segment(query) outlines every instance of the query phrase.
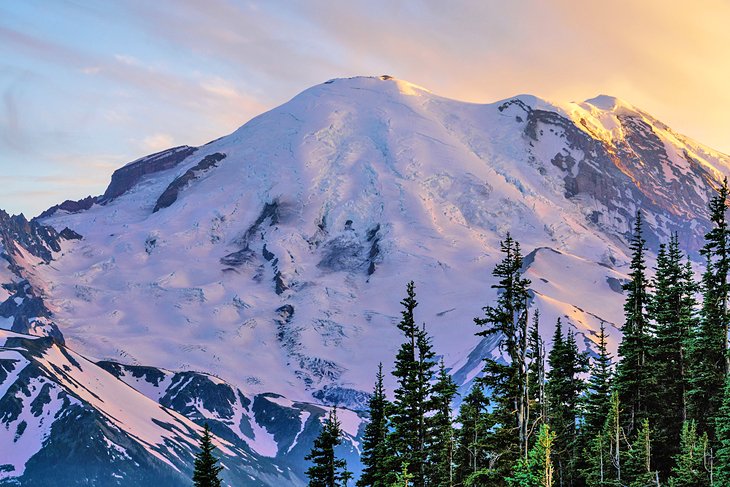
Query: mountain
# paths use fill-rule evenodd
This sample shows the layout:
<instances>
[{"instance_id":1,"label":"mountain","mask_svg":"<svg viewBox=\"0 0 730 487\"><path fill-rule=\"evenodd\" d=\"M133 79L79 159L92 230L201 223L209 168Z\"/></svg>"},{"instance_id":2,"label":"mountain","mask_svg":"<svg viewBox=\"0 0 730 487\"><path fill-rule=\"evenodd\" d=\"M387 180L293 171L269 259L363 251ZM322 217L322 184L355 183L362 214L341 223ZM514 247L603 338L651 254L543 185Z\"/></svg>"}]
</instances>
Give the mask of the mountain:
<instances>
[{"instance_id":1,"label":"mountain","mask_svg":"<svg viewBox=\"0 0 730 487\"><path fill-rule=\"evenodd\" d=\"M414 279L420 304L416 311L458 384L465 389L480 370L483 356L496 352L492 341L476 338L473 320L493 298L491 270L500 257L499 241L510 231L527 254L523 273L533 281L532 308L541 310L543 336L549 340L557 316L575 329L583 347L590 348L601 322L608 325L614 350L620 335L628 240L637 209L644 213L650 250L678 231L682 245L695 256L709 223L705 207L719 181L730 172L730 158L682 136L643 111L619 99L602 96L580 103L555 104L526 94L492 104L465 103L440 97L407 82L384 76L333 80L310 88L283 105L257 117L229 135L199 147L177 147L133 161L115 172L104 195L59 204L32 220L0 214L3 258L9 263L0 270L0 326L18 333L44 336L42 343L89 359L84 369L118 386L130 385L156 407L196 424L219 420L218 441L229 443L231 483L247 472L270 472L255 478L265 485L298 485L305 470L301 460L325 410L337 404L348 417L348 454L356 455L362 414L378 363L391 364L400 340L396 326L407 280ZM171 462L164 475L188 474L193 425L190 430L169 440L138 442L147 475L156 475L159 455ZM35 429L37 450L12 463L14 470L0 468L0 479L19 479L58 459L49 430ZM94 414L105 416L102 406L72 389L56 374L39 375ZM3 353L33 354L33 338L12 336L26 345L4 347ZM207 385L188 390L179 402L168 397L191 377ZM137 437L146 427L124 421L113 424L120 434ZM93 422L96 433L119 445L100 420ZM256 413L257 400L279 412L270 416ZM222 400L226 413L196 405ZM149 453L160 441L175 453ZM127 409L112 393L104 404ZM157 421L152 410L144 413L146 425ZM9 433L0 440L3 449L16 437ZM31 401L15 408L32 415ZM246 462L236 463L236 452L246 452ZM19 381L9 371L2 384ZM236 425L245 415L251 428Z\"/></svg>"}]
</instances>

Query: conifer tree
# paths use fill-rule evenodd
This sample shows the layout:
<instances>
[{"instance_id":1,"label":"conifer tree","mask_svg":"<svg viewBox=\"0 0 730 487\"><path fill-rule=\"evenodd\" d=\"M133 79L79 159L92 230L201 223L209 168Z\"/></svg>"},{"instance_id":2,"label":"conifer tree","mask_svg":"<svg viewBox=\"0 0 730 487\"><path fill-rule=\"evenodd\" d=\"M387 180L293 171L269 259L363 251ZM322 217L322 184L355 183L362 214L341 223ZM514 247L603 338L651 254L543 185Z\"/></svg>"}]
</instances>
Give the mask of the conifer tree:
<instances>
[{"instance_id":1,"label":"conifer tree","mask_svg":"<svg viewBox=\"0 0 730 487\"><path fill-rule=\"evenodd\" d=\"M630 279L623 287L626 294L624 307L625 321L622 340L618 349L620 359L616 369L615 386L625 413L627 435L631 437L646 417L647 395L652 386L651 381L652 377L646 366L646 359L649 342L646 309L648 301L645 254L646 250L645 241L642 236L642 221L641 212L637 212L634 233L630 246L632 252Z\"/></svg>"},{"instance_id":2,"label":"conifer tree","mask_svg":"<svg viewBox=\"0 0 730 487\"><path fill-rule=\"evenodd\" d=\"M717 485L730 485L730 375L727 375L725 384L722 404L720 408L719 413L715 419L716 437L718 446L716 455L717 459L716 463L717 465L716 473Z\"/></svg>"},{"instance_id":3,"label":"conifer tree","mask_svg":"<svg viewBox=\"0 0 730 487\"><path fill-rule=\"evenodd\" d=\"M540 428L539 433L534 445L530 450L527 458L520 458L514 469L512 476L507 479L509 487L553 487L553 466L551 458L551 453L555 438L555 434L551 432L548 425L544 424Z\"/></svg>"},{"instance_id":4,"label":"conifer tree","mask_svg":"<svg viewBox=\"0 0 730 487\"><path fill-rule=\"evenodd\" d=\"M703 295L700 322L691 339L690 348L691 359L688 398L691 418L697 421L697 430L701 433L707 432L711 443L714 444L714 433L715 419L721 404L729 356L727 351L728 323L728 273L730 269L730 236L726 219L728 189L726 178L716 196L712 198L709 205L710 217L713 227L705 236L705 244L701 251L705 259L706 266L701 285Z\"/></svg>"},{"instance_id":5,"label":"conifer tree","mask_svg":"<svg viewBox=\"0 0 730 487\"><path fill-rule=\"evenodd\" d=\"M389 440L399 464L408 464L409 471L413 476L413 487L423 487L426 482L427 443L429 443L427 418L432 412L431 392L434 362L434 355L429 338L424 329L418 327L415 322L414 311L417 305L414 283L410 281L407 286L407 295L401 303L404 307L398 328L403 332L405 339L397 354L393 374L398 383L394 393L394 400L391 407L390 417L392 428Z\"/></svg>"},{"instance_id":6,"label":"conifer tree","mask_svg":"<svg viewBox=\"0 0 730 487\"><path fill-rule=\"evenodd\" d=\"M571 486L577 484L579 451L577 423L579 412L580 397L585 385L579 375L587 371L587 359L585 355L579 352L572 331L567 332L567 337L563 335L561 322L558 318L553 339L553 345L548 357L548 362L550 369L547 375L546 394L548 398L548 422L556 437L553 454L558 485Z\"/></svg>"},{"instance_id":7,"label":"conifer tree","mask_svg":"<svg viewBox=\"0 0 730 487\"><path fill-rule=\"evenodd\" d=\"M346 460L338 459L335 454L335 447L341 444L342 438L342 432L340 423L337 417L336 409L332 409L324 423L319 435L315 440L312 449L304 459L313 463L306 472L309 479L309 487L345 487L353 474L347 470Z\"/></svg>"},{"instance_id":8,"label":"conifer tree","mask_svg":"<svg viewBox=\"0 0 730 487\"><path fill-rule=\"evenodd\" d=\"M644 419L639 426L637 431L635 440L626 451L624 466L624 482L628 481L629 487L641 487L654 486L659 487L659 483L658 472L652 469L651 458L651 434L648 420Z\"/></svg>"},{"instance_id":9,"label":"conifer tree","mask_svg":"<svg viewBox=\"0 0 730 487\"><path fill-rule=\"evenodd\" d=\"M392 482L392 468L393 460L387 444L388 425L387 410L389 406L385 394L383 383L382 363L379 363L374 391L369 401L369 409L370 421L365 428L363 435L361 460L363 467L361 476L357 483L357 487L389 487Z\"/></svg>"},{"instance_id":10,"label":"conifer tree","mask_svg":"<svg viewBox=\"0 0 730 487\"><path fill-rule=\"evenodd\" d=\"M457 445L455 455L455 485L460 486L467 484L467 479L478 472L488 468L488 459L485 441L492 426L488 421L489 416L487 415L489 403L484 393L480 382L475 382L470 391L464 398L461 404L456 422L461 425L456 434Z\"/></svg>"},{"instance_id":11,"label":"conifer tree","mask_svg":"<svg viewBox=\"0 0 730 487\"><path fill-rule=\"evenodd\" d=\"M545 382L546 378L545 363L546 359L544 342L539 332L540 313L537 309L533 316L533 323L529 331L528 350L528 394L529 400L528 404L529 412L528 416L531 432L537 432L542 424L547 420L547 404L545 390Z\"/></svg>"},{"instance_id":12,"label":"conifer tree","mask_svg":"<svg viewBox=\"0 0 730 487\"><path fill-rule=\"evenodd\" d=\"M652 320L653 335L649 352L647 356L647 368L653 375L656 386L650 391L647 404L647 414L653 427L653 456L656 466L662 474L662 478L666 478L679 451L679 441L682 425L686 418L687 372L688 367L686 350L691 330L695 328L695 299L696 287L691 268L682 264L683 255L679 248L678 237L675 233L671 238L668 247L662 243L658 252L656 272L653 282L654 292L649 303L648 310Z\"/></svg>"},{"instance_id":13,"label":"conifer tree","mask_svg":"<svg viewBox=\"0 0 730 487\"><path fill-rule=\"evenodd\" d=\"M502 485L518 458L527 456L529 431L528 405L530 401L527 376L528 326L529 280L521 277L522 257L519 244L508 234L500 246L504 258L495 268L492 273L499 281L492 287L498 289L498 297L495 306L487 306L483 308L485 314L484 318L475 318L475 324L487 327L476 335L497 338L498 349L503 355L504 361L490 357L486 358L482 383L490 391L492 411L489 419L494 425L488 440L493 461L488 472L482 472L493 476L492 485Z\"/></svg>"},{"instance_id":14,"label":"conifer tree","mask_svg":"<svg viewBox=\"0 0 730 487\"><path fill-rule=\"evenodd\" d=\"M429 418L430 428L429 436L430 444L428 445L429 485L444 487L452 487L454 483L455 437L452 414L452 403L458 388L446 370L442 360L439 366L436 383L434 384L432 397L434 414Z\"/></svg>"},{"instance_id":15,"label":"conifer tree","mask_svg":"<svg viewBox=\"0 0 730 487\"><path fill-rule=\"evenodd\" d=\"M218 465L218 459L213 455L214 448L208 425L206 422L199 444L200 452L195 456L193 479L193 483L195 487L220 487L222 484L219 475L223 469L222 465Z\"/></svg>"},{"instance_id":16,"label":"conifer tree","mask_svg":"<svg viewBox=\"0 0 730 487\"><path fill-rule=\"evenodd\" d=\"M607 349L607 337L603 321L600 327L597 348L597 354L591 363L590 372L584 403L584 417L583 434L588 438L595 438L603 432L605 422L611 408L612 358Z\"/></svg>"},{"instance_id":17,"label":"conifer tree","mask_svg":"<svg viewBox=\"0 0 730 487\"><path fill-rule=\"evenodd\" d=\"M672 470L672 475L669 480L669 487L710 487L711 483L708 469L706 464L708 448L708 441L706 433L701 436L697 435L696 425L694 421L685 421L682 428L680 442L680 451L675 458L676 463ZM720 486L727 485L722 479L718 478L715 485Z\"/></svg>"}]
</instances>

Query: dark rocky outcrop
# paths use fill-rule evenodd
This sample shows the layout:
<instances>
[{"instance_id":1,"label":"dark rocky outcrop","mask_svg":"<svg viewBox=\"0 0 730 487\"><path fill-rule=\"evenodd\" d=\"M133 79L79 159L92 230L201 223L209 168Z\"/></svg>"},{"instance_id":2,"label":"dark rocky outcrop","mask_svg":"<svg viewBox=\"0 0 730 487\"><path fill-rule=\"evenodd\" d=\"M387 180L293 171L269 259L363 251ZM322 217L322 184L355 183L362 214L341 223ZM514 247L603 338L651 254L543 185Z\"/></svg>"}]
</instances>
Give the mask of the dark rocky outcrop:
<instances>
[{"instance_id":1,"label":"dark rocky outcrop","mask_svg":"<svg viewBox=\"0 0 730 487\"><path fill-rule=\"evenodd\" d=\"M98 201L99 197L97 196L86 196L88 197L78 200L67 200L60 204L52 206L40 214L36 219L41 219L52 216L54 214L58 211L64 211L68 213L78 213L89 209Z\"/></svg>"},{"instance_id":2,"label":"dark rocky outcrop","mask_svg":"<svg viewBox=\"0 0 730 487\"><path fill-rule=\"evenodd\" d=\"M154 208L153 213L170 206L176 201L181 190L188 186L192 182L200 177L206 171L218 165L217 164L227 156L221 153L214 153L205 157L195 166L191 168L182 175L173 181L158 198Z\"/></svg>"},{"instance_id":3,"label":"dark rocky outcrop","mask_svg":"<svg viewBox=\"0 0 730 487\"><path fill-rule=\"evenodd\" d=\"M103 195L96 201L100 204L106 204L125 193L139 182L144 176L173 168L179 164L198 149L194 147L184 146L179 146L144 157L126 165L113 173L110 184Z\"/></svg>"}]
</instances>

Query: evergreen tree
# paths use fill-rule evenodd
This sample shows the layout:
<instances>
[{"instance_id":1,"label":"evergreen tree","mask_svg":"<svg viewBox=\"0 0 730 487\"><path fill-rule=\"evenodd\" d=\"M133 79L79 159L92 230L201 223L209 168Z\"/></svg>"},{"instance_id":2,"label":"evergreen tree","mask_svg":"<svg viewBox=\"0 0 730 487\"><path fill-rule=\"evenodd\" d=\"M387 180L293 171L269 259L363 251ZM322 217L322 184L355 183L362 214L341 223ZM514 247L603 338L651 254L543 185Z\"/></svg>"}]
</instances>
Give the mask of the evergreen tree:
<instances>
[{"instance_id":1,"label":"evergreen tree","mask_svg":"<svg viewBox=\"0 0 730 487\"><path fill-rule=\"evenodd\" d=\"M393 374L398 383L394 393L394 399L391 409L390 417L392 428L389 441L393 448L395 456L400 464L408 464L409 471L413 476L413 487L423 487L426 483L427 444L429 443L427 418L432 412L431 393L434 363L433 359L434 355L429 338L424 329L417 327L414 318L414 311L417 305L413 281L407 284L407 296L401 303L404 307L398 328L403 332L405 339L397 354Z\"/></svg>"},{"instance_id":2,"label":"evergreen tree","mask_svg":"<svg viewBox=\"0 0 730 487\"><path fill-rule=\"evenodd\" d=\"M335 454L335 447L341 444L342 438L341 426L337 416L336 409L332 409L324 423L319 435L315 440L312 449L304 459L313 463L306 472L310 487L345 487L353 474L347 470L346 461L342 459L338 459Z\"/></svg>"},{"instance_id":3,"label":"evergreen tree","mask_svg":"<svg viewBox=\"0 0 730 487\"><path fill-rule=\"evenodd\" d=\"M587 486L596 487L622 487L616 478L612 463L610 435L605 431L600 431L590 440L584 453L585 467L582 469L581 474Z\"/></svg>"},{"instance_id":4,"label":"evergreen tree","mask_svg":"<svg viewBox=\"0 0 730 487\"><path fill-rule=\"evenodd\" d=\"M551 452L555 438L548 425L544 424L540 428L538 436L534 445L530 450L527 458L520 458L514 469L513 475L507 479L509 487L553 487L553 467L551 457Z\"/></svg>"},{"instance_id":5,"label":"evergreen tree","mask_svg":"<svg viewBox=\"0 0 730 487\"><path fill-rule=\"evenodd\" d=\"M369 401L369 407L370 421L365 428L363 435L361 460L363 467L362 474L357 483L357 487L389 487L392 482L392 457L388 447L387 439L388 425L387 410L389 406L385 394L383 383L382 363L379 363L374 391Z\"/></svg>"},{"instance_id":6,"label":"evergreen tree","mask_svg":"<svg viewBox=\"0 0 730 487\"><path fill-rule=\"evenodd\" d=\"M545 382L546 378L545 363L546 359L544 342L541 337L539 330L540 313L537 309L533 316L533 323L529 331L528 348L528 353L527 357L529 362L528 369L528 394L529 400L528 404L529 412L528 416L530 427L530 431L536 432L546 420L547 416L547 404L545 390Z\"/></svg>"},{"instance_id":7,"label":"evergreen tree","mask_svg":"<svg viewBox=\"0 0 730 487\"><path fill-rule=\"evenodd\" d=\"M567 337L563 335L561 322L558 318L553 339L553 346L548 356L548 362L550 369L547 375L546 394L548 398L548 422L556 437L553 453L558 485L565 486L577 485L579 452L577 421L579 414L579 404L584 385L579 375L587 371L587 359L585 355L579 352L572 331L567 332Z\"/></svg>"},{"instance_id":8,"label":"evergreen tree","mask_svg":"<svg viewBox=\"0 0 730 487\"><path fill-rule=\"evenodd\" d=\"M213 454L214 448L208 425L206 422L199 444L200 452L195 456L193 479L193 483L195 487L220 487L222 482L218 474L223 470L222 466L218 465L218 460Z\"/></svg>"},{"instance_id":9,"label":"evergreen tree","mask_svg":"<svg viewBox=\"0 0 730 487\"><path fill-rule=\"evenodd\" d=\"M489 403L484 394L481 384L477 381L462 401L456 422L462 426L456 431L455 474L454 485L461 486L467 484L467 479L478 472L488 468L488 459L485 441L492 425L488 423L489 416L487 414Z\"/></svg>"},{"instance_id":10,"label":"evergreen tree","mask_svg":"<svg viewBox=\"0 0 730 487\"><path fill-rule=\"evenodd\" d=\"M488 472L481 472L481 477L492 475L491 485L502 485L518 458L527 456L529 431L528 405L530 401L527 376L528 324L529 280L521 277L522 257L519 244L508 234L500 246L504 257L491 274L499 280L493 287L499 291L496 305L483 307L484 318L475 318L475 324L487 327L476 335L496 338L498 350L502 353L504 359L486 358L482 382L490 392L492 409L489 420L494 426L488 438L488 446L492 460Z\"/></svg>"},{"instance_id":11,"label":"evergreen tree","mask_svg":"<svg viewBox=\"0 0 730 487\"><path fill-rule=\"evenodd\" d=\"M642 236L642 220L641 213L637 212L634 233L630 246L632 253L630 280L623 286L626 296L624 307L625 321L623 329L623 337L618 349L620 360L616 369L615 386L625 413L627 435L631 436L635 433L642 421L646 418L647 396L652 387L650 371L646 368L646 359L649 342L646 309L648 301L645 255L646 250L645 241Z\"/></svg>"},{"instance_id":12,"label":"evergreen tree","mask_svg":"<svg viewBox=\"0 0 730 487\"><path fill-rule=\"evenodd\" d=\"M706 464L708 448L708 440L706 434L698 436L695 421L685 421L682 428L680 444L680 451L675 458L676 464L672 470L672 475L669 480L669 487L710 487L711 483L708 469ZM716 485L720 486L729 485L718 477Z\"/></svg>"},{"instance_id":13,"label":"evergreen tree","mask_svg":"<svg viewBox=\"0 0 730 487\"><path fill-rule=\"evenodd\" d=\"M701 283L703 298L700 323L693 334L690 346L691 359L688 398L690 412L689 416L697 421L697 430L701 433L707 432L712 445L715 437L714 433L715 419L721 404L728 359L727 347L728 327L728 272L730 268L729 250L730 240L726 216L728 191L727 178L709 205L710 217L714 227L705 235L705 244L701 252L705 259L706 267Z\"/></svg>"},{"instance_id":14,"label":"evergreen tree","mask_svg":"<svg viewBox=\"0 0 730 487\"><path fill-rule=\"evenodd\" d=\"M602 321L598 338L597 353L591 364L589 378L584 403L584 424L582 429L587 438L595 438L602 435L606 419L611 408L612 358L607 349L607 337L604 324Z\"/></svg>"},{"instance_id":15,"label":"evergreen tree","mask_svg":"<svg viewBox=\"0 0 730 487\"><path fill-rule=\"evenodd\" d=\"M452 487L454 483L455 438L452 414L452 403L457 391L456 385L446 370L443 362L441 360L436 382L433 388L432 402L435 413L429 418L430 428L430 443L428 447L429 485L444 487Z\"/></svg>"},{"instance_id":16,"label":"evergreen tree","mask_svg":"<svg viewBox=\"0 0 730 487\"><path fill-rule=\"evenodd\" d=\"M717 485L730 485L730 375L728 375L725 384L722 404L716 419L716 435L718 447L717 450L717 459L716 463L717 467L716 473Z\"/></svg>"},{"instance_id":17,"label":"evergreen tree","mask_svg":"<svg viewBox=\"0 0 730 487\"><path fill-rule=\"evenodd\" d=\"M638 487L659 486L658 472L652 470L651 459L651 437L648 419L644 419L637 430L636 439L626 452L624 466L624 482L628 481L629 487Z\"/></svg>"},{"instance_id":18,"label":"evergreen tree","mask_svg":"<svg viewBox=\"0 0 730 487\"><path fill-rule=\"evenodd\" d=\"M673 463L673 459L679 452L679 441L682 425L686 418L687 369L688 367L686 350L691 330L695 328L695 294L697 289L691 268L682 264L683 255L679 247L678 238L675 233L670 240L669 246L661 245L658 253L656 272L653 282L654 292L649 304L648 309L653 321L652 327L654 332L647 358L647 368L652 374L657 385L650 392L647 403L648 417L654 426L653 439L653 459L663 478L667 477Z\"/></svg>"}]
</instances>

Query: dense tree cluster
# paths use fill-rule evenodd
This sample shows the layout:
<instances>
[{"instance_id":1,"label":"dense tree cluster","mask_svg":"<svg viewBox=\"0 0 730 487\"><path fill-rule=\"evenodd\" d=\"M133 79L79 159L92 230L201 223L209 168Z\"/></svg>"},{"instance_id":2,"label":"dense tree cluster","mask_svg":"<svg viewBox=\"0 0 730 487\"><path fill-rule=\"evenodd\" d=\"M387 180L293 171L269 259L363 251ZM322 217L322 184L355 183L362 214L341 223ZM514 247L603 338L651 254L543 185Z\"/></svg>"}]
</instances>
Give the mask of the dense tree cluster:
<instances>
[{"instance_id":1,"label":"dense tree cluster","mask_svg":"<svg viewBox=\"0 0 730 487\"><path fill-rule=\"evenodd\" d=\"M606 329L602 325L590 351L580 352L574 331L558 320L549 352L539 334L539 311L531 312L530 281L523 277L520 245L508 234L500 246L504 259L493 269L498 297L476 320L477 335L496 339L498 354L484 358L484 370L463 398L456 414L452 413L457 389L443 363L438 364L425 326L417 325L414 315L417 304L413 281L407 287L399 328L404 338L391 373L398 383L391 402L384 392L382 364L378 369L374 393L370 401L370 421L364 433L362 459L364 470L357 487L454 487L458 486L559 487L730 486L730 357L728 353L730 246L730 229L726 221L728 188L726 180L709 205L712 226L701 253L705 264L701 281L696 283L691 263L681 250L677 234L658 248L654 278L648 278L641 212L637 212L630 248L632 256L625 292L623 335L615 361L608 350Z\"/></svg>"}]
</instances>

